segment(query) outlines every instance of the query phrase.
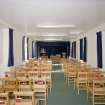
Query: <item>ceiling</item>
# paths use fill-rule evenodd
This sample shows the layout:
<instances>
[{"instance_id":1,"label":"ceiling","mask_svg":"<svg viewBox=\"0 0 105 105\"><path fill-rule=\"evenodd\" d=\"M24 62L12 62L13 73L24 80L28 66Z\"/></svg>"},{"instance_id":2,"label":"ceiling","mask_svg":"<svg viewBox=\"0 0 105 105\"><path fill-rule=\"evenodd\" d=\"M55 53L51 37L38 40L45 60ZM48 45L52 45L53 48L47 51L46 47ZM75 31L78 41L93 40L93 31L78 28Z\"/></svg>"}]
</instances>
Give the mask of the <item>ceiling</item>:
<instances>
[{"instance_id":1,"label":"ceiling","mask_svg":"<svg viewBox=\"0 0 105 105\"><path fill-rule=\"evenodd\" d=\"M104 23L105 21L105 0L0 0L0 19L4 21L17 29L25 33L29 33L29 35L34 35L38 37L39 37L43 34L52 34L57 34L58 35L57 37L59 38L61 34L65 34L63 35L67 38L74 35L75 34L70 34L70 32L79 32L84 32L89 30L95 27L100 24ZM36 27L39 25L53 25L51 26L60 25L75 25L75 27L43 27Z\"/></svg>"}]
</instances>

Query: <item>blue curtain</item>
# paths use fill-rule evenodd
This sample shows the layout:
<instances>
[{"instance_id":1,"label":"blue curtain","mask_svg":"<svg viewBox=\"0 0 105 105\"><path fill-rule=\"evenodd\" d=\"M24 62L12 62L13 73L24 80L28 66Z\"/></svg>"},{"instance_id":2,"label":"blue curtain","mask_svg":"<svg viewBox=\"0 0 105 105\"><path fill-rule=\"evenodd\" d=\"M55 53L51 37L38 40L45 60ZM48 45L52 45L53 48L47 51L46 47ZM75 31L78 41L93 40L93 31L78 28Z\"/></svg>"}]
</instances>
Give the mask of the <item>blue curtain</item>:
<instances>
[{"instance_id":1,"label":"blue curtain","mask_svg":"<svg viewBox=\"0 0 105 105\"><path fill-rule=\"evenodd\" d=\"M71 48L72 46L71 51L71 56L72 58L74 54L72 53L74 53L73 50L74 43L72 41L72 45Z\"/></svg>"},{"instance_id":2,"label":"blue curtain","mask_svg":"<svg viewBox=\"0 0 105 105\"><path fill-rule=\"evenodd\" d=\"M97 35L97 67L102 68L103 67L102 56L102 32L101 31L96 33Z\"/></svg>"},{"instance_id":3,"label":"blue curtain","mask_svg":"<svg viewBox=\"0 0 105 105\"><path fill-rule=\"evenodd\" d=\"M88 61L87 60L87 39L88 38L84 37L84 62Z\"/></svg>"},{"instance_id":4,"label":"blue curtain","mask_svg":"<svg viewBox=\"0 0 105 105\"><path fill-rule=\"evenodd\" d=\"M9 51L8 62L8 66L13 66L14 64L14 60L13 47L13 29L9 29Z\"/></svg>"},{"instance_id":5,"label":"blue curtain","mask_svg":"<svg viewBox=\"0 0 105 105\"><path fill-rule=\"evenodd\" d=\"M70 43L69 54L70 57L71 55L71 41Z\"/></svg>"},{"instance_id":6,"label":"blue curtain","mask_svg":"<svg viewBox=\"0 0 105 105\"><path fill-rule=\"evenodd\" d=\"M83 39L80 39L80 60L83 60Z\"/></svg>"},{"instance_id":7,"label":"blue curtain","mask_svg":"<svg viewBox=\"0 0 105 105\"><path fill-rule=\"evenodd\" d=\"M45 42L40 41L36 42L36 44L37 48L36 46L37 50L37 55L39 56L41 56L40 50L43 48L45 49L46 53L49 57L52 55L60 54L62 57L62 53L66 52L64 53L66 53L66 57L68 57L70 53L70 42L68 41L63 41L49 42ZM38 55L38 54L39 54L40 55Z\"/></svg>"},{"instance_id":8,"label":"blue curtain","mask_svg":"<svg viewBox=\"0 0 105 105\"><path fill-rule=\"evenodd\" d=\"M34 41L32 41L32 58L34 58Z\"/></svg>"},{"instance_id":9,"label":"blue curtain","mask_svg":"<svg viewBox=\"0 0 105 105\"><path fill-rule=\"evenodd\" d=\"M27 59L29 59L29 38L27 38Z\"/></svg>"},{"instance_id":10,"label":"blue curtain","mask_svg":"<svg viewBox=\"0 0 105 105\"><path fill-rule=\"evenodd\" d=\"M74 43L74 58L76 58L76 40Z\"/></svg>"},{"instance_id":11,"label":"blue curtain","mask_svg":"<svg viewBox=\"0 0 105 105\"><path fill-rule=\"evenodd\" d=\"M23 36L22 39L22 59L24 62L25 58L25 36Z\"/></svg>"}]
</instances>

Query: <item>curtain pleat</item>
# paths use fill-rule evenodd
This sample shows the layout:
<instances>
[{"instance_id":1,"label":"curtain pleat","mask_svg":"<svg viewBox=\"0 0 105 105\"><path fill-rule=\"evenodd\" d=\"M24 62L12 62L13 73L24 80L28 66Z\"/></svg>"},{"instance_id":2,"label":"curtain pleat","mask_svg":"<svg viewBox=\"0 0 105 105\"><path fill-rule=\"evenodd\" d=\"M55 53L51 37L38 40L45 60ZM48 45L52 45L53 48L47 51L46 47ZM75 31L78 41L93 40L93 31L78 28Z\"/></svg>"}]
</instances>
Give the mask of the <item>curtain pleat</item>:
<instances>
[{"instance_id":1,"label":"curtain pleat","mask_svg":"<svg viewBox=\"0 0 105 105\"><path fill-rule=\"evenodd\" d=\"M101 31L96 33L97 35L97 67L102 68L103 67L102 56L102 32Z\"/></svg>"},{"instance_id":2,"label":"curtain pleat","mask_svg":"<svg viewBox=\"0 0 105 105\"><path fill-rule=\"evenodd\" d=\"M34 41L32 41L32 58L34 58Z\"/></svg>"},{"instance_id":3,"label":"curtain pleat","mask_svg":"<svg viewBox=\"0 0 105 105\"><path fill-rule=\"evenodd\" d=\"M9 29L9 51L8 62L8 66L13 66L14 64L14 60L13 47L13 29Z\"/></svg>"},{"instance_id":4,"label":"curtain pleat","mask_svg":"<svg viewBox=\"0 0 105 105\"><path fill-rule=\"evenodd\" d=\"M76 40L74 43L74 58L76 58Z\"/></svg>"},{"instance_id":5,"label":"curtain pleat","mask_svg":"<svg viewBox=\"0 0 105 105\"><path fill-rule=\"evenodd\" d=\"M83 39L80 39L80 60L83 60Z\"/></svg>"},{"instance_id":6,"label":"curtain pleat","mask_svg":"<svg viewBox=\"0 0 105 105\"><path fill-rule=\"evenodd\" d=\"M25 58L25 36L23 36L22 39L22 59L24 62Z\"/></svg>"},{"instance_id":7,"label":"curtain pleat","mask_svg":"<svg viewBox=\"0 0 105 105\"><path fill-rule=\"evenodd\" d=\"M29 38L27 38L27 61L29 58Z\"/></svg>"},{"instance_id":8,"label":"curtain pleat","mask_svg":"<svg viewBox=\"0 0 105 105\"><path fill-rule=\"evenodd\" d=\"M87 39L88 38L84 37L84 62L88 61L87 60Z\"/></svg>"},{"instance_id":9,"label":"curtain pleat","mask_svg":"<svg viewBox=\"0 0 105 105\"><path fill-rule=\"evenodd\" d=\"M74 53L73 50L74 43L72 42L71 54L71 56L72 58L74 54L72 53Z\"/></svg>"}]
</instances>

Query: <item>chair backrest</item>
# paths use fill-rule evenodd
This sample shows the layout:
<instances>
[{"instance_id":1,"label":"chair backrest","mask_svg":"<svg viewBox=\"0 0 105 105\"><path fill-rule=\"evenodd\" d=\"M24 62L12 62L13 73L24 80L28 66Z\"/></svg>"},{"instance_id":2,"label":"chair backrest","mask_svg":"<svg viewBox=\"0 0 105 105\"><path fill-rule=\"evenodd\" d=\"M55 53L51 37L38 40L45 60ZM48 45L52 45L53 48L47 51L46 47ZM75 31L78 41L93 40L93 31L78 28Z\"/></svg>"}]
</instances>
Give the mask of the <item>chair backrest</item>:
<instances>
[{"instance_id":1,"label":"chair backrest","mask_svg":"<svg viewBox=\"0 0 105 105\"><path fill-rule=\"evenodd\" d=\"M87 79L90 80L95 80L100 78L101 76L101 72L97 70L90 70L87 75Z\"/></svg>"},{"instance_id":2,"label":"chair backrest","mask_svg":"<svg viewBox=\"0 0 105 105\"><path fill-rule=\"evenodd\" d=\"M41 76L42 78L51 79L52 78L51 75L51 71L47 70L49 71L41 71Z\"/></svg>"},{"instance_id":3,"label":"chair backrest","mask_svg":"<svg viewBox=\"0 0 105 105\"><path fill-rule=\"evenodd\" d=\"M17 91L17 79L12 77L7 77L3 78L3 87L5 92L10 92Z\"/></svg>"},{"instance_id":4,"label":"chair backrest","mask_svg":"<svg viewBox=\"0 0 105 105\"><path fill-rule=\"evenodd\" d=\"M0 92L3 92L4 91L3 86L3 78L0 78Z\"/></svg>"},{"instance_id":5,"label":"chair backrest","mask_svg":"<svg viewBox=\"0 0 105 105\"><path fill-rule=\"evenodd\" d=\"M40 88L38 89L42 88L46 89L47 85L46 83L46 79L44 78L35 78L37 79L33 79L33 89L34 91L37 87L37 89Z\"/></svg>"},{"instance_id":6,"label":"chair backrest","mask_svg":"<svg viewBox=\"0 0 105 105\"><path fill-rule=\"evenodd\" d=\"M19 78L18 81L18 90L21 91L32 91L32 83L31 79L27 78L22 79L24 78Z\"/></svg>"},{"instance_id":7,"label":"chair backrest","mask_svg":"<svg viewBox=\"0 0 105 105\"><path fill-rule=\"evenodd\" d=\"M93 92L99 91L98 92L103 92L104 95L105 91L105 77L104 79L98 80L93 80ZM102 94L103 93L101 93L101 94Z\"/></svg>"},{"instance_id":8,"label":"chair backrest","mask_svg":"<svg viewBox=\"0 0 105 105\"><path fill-rule=\"evenodd\" d=\"M87 72L85 72L79 71L77 75L77 80L85 80L86 82L87 78Z\"/></svg>"},{"instance_id":9,"label":"chair backrest","mask_svg":"<svg viewBox=\"0 0 105 105\"><path fill-rule=\"evenodd\" d=\"M8 93L0 93L0 105L9 105L10 103L9 102L9 98Z\"/></svg>"},{"instance_id":10,"label":"chair backrest","mask_svg":"<svg viewBox=\"0 0 105 105\"><path fill-rule=\"evenodd\" d=\"M35 105L35 101L34 92L14 92L15 97L15 101L14 99L15 102L15 105Z\"/></svg>"},{"instance_id":11,"label":"chair backrest","mask_svg":"<svg viewBox=\"0 0 105 105\"><path fill-rule=\"evenodd\" d=\"M25 71L16 71L16 78L18 79L19 78L23 78L23 79L27 77L27 72Z\"/></svg>"},{"instance_id":12,"label":"chair backrest","mask_svg":"<svg viewBox=\"0 0 105 105\"><path fill-rule=\"evenodd\" d=\"M32 79L37 78L38 78L40 74L39 75L39 71L29 71L28 74L28 78Z\"/></svg>"},{"instance_id":13,"label":"chair backrest","mask_svg":"<svg viewBox=\"0 0 105 105\"><path fill-rule=\"evenodd\" d=\"M14 71L13 70L5 72L5 77L15 77L15 69Z\"/></svg>"}]
</instances>

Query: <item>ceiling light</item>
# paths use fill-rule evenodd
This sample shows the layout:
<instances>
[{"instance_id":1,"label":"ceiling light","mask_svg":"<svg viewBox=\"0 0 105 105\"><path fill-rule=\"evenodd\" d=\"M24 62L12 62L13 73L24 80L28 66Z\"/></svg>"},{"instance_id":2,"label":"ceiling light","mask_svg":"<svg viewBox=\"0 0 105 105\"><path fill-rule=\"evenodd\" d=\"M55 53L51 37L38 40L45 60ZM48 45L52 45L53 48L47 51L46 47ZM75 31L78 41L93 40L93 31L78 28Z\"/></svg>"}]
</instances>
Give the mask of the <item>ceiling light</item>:
<instances>
[{"instance_id":1,"label":"ceiling light","mask_svg":"<svg viewBox=\"0 0 105 105\"><path fill-rule=\"evenodd\" d=\"M74 31L70 32L70 34L80 34L82 32L78 31Z\"/></svg>"},{"instance_id":2,"label":"ceiling light","mask_svg":"<svg viewBox=\"0 0 105 105\"><path fill-rule=\"evenodd\" d=\"M67 36L67 34L42 34L39 36Z\"/></svg>"},{"instance_id":3,"label":"ceiling light","mask_svg":"<svg viewBox=\"0 0 105 105\"><path fill-rule=\"evenodd\" d=\"M35 27L40 28L72 28L77 27L73 24L69 25L38 25Z\"/></svg>"},{"instance_id":4,"label":"ceiling light","mask_svg":"<svg viewBox=\"0 0 105 105\"><path fill-rule=\"evenodd\" d=\"M54 38L47 38L43 40L49 41L53 41L64 40L60 38L59 39L55 38Z\"/></svg>"}]
</instances>

